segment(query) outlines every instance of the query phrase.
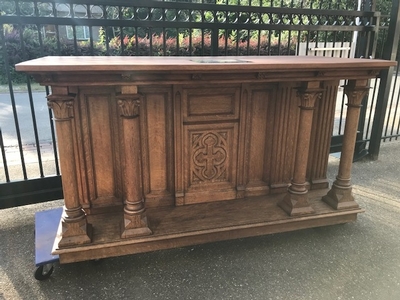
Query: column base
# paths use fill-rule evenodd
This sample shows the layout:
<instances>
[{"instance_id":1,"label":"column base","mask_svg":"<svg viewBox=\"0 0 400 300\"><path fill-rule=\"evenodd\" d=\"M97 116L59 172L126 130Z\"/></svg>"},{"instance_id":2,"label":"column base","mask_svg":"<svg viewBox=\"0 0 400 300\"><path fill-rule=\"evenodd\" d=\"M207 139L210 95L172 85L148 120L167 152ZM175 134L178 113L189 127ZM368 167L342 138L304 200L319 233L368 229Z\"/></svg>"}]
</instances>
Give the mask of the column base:
<instances>
[{"instance_id":1,"label":"column base","mask_svg":"<svg viewBox=\"0 0 400 300\"><path fill-rule=\"evenodd\" d=\"M314 209L309 205L308 200L308 193L296 194L289 191L288 192L283 199L283 200L278 203L278 206L284 210L288 215L293 216L306 215L315 213Z\"/></svg>"},{"instance_id":2,"label":"column base","mask_svg":"<svg viewBox=\"0 0 400 300\"><path fill-rule=\"evenodd\" d=\"M353 195L351 186L343 188L339 187L334 184L333 185L332 187L326 195L322 197L322 200L333 208L337 210L346 209L359 208L359 206L355 200Z\"/></svg>"},{"instance_id":3,"label":"column base","mask_svg":"<svg viewBox=\"0 0 400 300\"><path fill-rule=\"evenodd\" d=\"M147 222L147 218L144 212L142 212L142 213L130 215L125 213L124 216L124 220L121 225L121 238L126 238L150 235L152 234L152 232L148 226Z\"/></svg>"},{"instance_id":4,"label":"column base","mask_svg":"<svg viewBox=\"0 0 400 300\"><path fill-rule=\"evenodd\" d=\"M86 218L84 218L76 222L66 222L62 219L60 225L58 234L59 238L58 245L59 248L67 247L91 243L92 237L92 225L87 223Z\"/></svg>"}]
</instances>

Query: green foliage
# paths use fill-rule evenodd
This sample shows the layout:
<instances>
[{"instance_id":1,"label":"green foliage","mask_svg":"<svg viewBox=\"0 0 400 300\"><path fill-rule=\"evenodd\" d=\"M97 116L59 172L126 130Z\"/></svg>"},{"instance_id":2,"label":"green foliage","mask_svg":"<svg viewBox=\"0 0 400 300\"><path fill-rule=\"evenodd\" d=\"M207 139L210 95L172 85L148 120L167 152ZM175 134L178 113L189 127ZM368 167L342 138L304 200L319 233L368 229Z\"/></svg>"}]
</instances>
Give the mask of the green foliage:
<instances>
[{"instance_id":1,"label":"green foliage","mask_svg":"<svg viewBox=\"0 0 400 300\"><path fill-rule=\"evenodd\" d=\"M109 48L112 55L118 55L139 56L143 55L164 56L200 56L212 54L211 35L206 33L203 38L200 31L194 31L191 36L187 35L183 33L178 35L178 38L174 37L165 37L161 35L152 34L151 38L147 37L133 37L126 36L122 40L118 37L114 38L110 41ZM266 34L260 40L260 46L258 49L258 39L251 39L248 41L237 41L229 37L226 40L225 36L220 36L218 42L218 55L294 55L295 51L293 47L288 47L286 43L282 43L282 45L278 45L276 39L270 44Z\"/></svg>"},{"instance_id":2,"label":"green foliage","mask_svg":"<svg viewBox=\"0 0 400 300\"><path fill-rule=\"evenodd\" d=\"M187 32L179 32L174 36L165 36L162 34L154 34L150 36L139 37L127 35L122 39L118 36L109 41L108 53L103 40L95 43L93 49L88 41L81 41L77 42L76 47L71 41L63 40L57 45L57 40L52 37L42 37L42 45L40 45L38 31L30 28L24 28L22 32L22 38L20 30L8 28L4 35L6 51L6 57L8 64L10 77L14 83L21 83L25 82L26 78L24 73L16 72L14 66L20 62L44 56L52 56L56 55L67 56L96 55L112 55L145 56L149 55L158 56L169 56L173 55L186 56L192 55L197 56L212 54L211 37L210 33L205 33L203 37L201 30L193 30L191 34L187 34ZM294 47L288 47L286 42L278 45L278 40L274 37L268 40L268 36L265 32L260 39L251 38L248 40L238 40L233 36L226 36L223 34L219 37L218 46L218 55L295 55ZM0 69L5 71L5 60L2 49L0 49ZM7 72L0 72L0 84L6 84L8 81Z\"/></svg>"},{"instance_id":3,"label":"green foliage","mask_svg":"<svg viewBox=\"0 0 400 300\"><path fill-rule=\"evenodd\" d=\"M8 84L8 79L6 69L6 64L5 59L7 59L10 77L14 83L22 83L26 81L26 74L15 71L15 64L23 61L45 56L51 56L58 55L67 56L92 55L105 55L105 49L104 45L97 43L92 50L88 41L79 41L77 44L77 48L76 50L74 44L67 40L63 40L59 42L60 49L58 49L57 40L53 37L42 37L42 44L40 46L38 30L27 27L22 29L16 29L8 25L4 31L4 40L6 57L3 57L4 51L0 45L0 84Z\"/></svg>"}]
</instances>

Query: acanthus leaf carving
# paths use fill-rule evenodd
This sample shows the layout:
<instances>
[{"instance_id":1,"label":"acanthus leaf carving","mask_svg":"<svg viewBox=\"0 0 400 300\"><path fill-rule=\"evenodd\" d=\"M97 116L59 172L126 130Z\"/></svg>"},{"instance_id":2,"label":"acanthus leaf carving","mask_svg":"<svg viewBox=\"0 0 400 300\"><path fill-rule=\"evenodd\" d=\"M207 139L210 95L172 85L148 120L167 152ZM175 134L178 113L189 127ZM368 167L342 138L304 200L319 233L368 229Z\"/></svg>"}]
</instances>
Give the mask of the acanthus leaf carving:
<instances>
[{"instance_id":1,"label":"acanthus leaf carving","mask_svg":"<svg viewBox=\"0 0 400 300\"><path fill-rule=\"evenodd\" d=\"M369 89L369 87L354 88L350 88L346 86L344 90L345 94L347 95L348 101L347 106L354 107L359 107L363 106L361 104L364 97L367 93Z\"/></svg>"},{"instance_id":2,"label":"acanthus leaf carving","mask_svg":"<svg viewBox=\"0 0 400 300\"><path fill-rule=\"evenodd\" d=\"M127 118L134 118L139 116L140 114L140 109L141 95L137 94L126 94L122 95L118 95L117 97L118 101L118 104L120 108L121 116Z\"/></svg>"},{"instance_id":3,"label":"acanthus leaf carving","mask_svg":"<svg viewBox=\"0 0 400 300\"><path fill-rule=\"evenodd\" d=\"M67 96L59 95L49 95L48 97L47 95L48 102L47 100L48 107L52 109L54 114L55 119L59 121L62 120L68 120L72 118L73 116L73 102L74 96L65 95Z\"/></svg>"},{"instance_id":4,"label":"acanthus leaf carving","mask_svg":"<svg viewBox=\"0 0 400 300\"><path fill-rule=\"evenodd\" d=\"M257 79L264 79L268 78L268 73L264 72L258 72L257 75Z\"/></svg>"},{"instance_id":5,"label":"acanthus leaf carving","mask_svg":"<svg viewBox=\"0 0 400 300\"><path fill-rule=\"evenodd\" d=\"M203 75L200 73L195 73L193 74L192 75L192 80L201 80L203 79Z\"/></svg>"},{"instance_id":6,"label":"acanthus leaf carving","mask_svg":"<svg viewBox=\"0 0 400 300\"><path fill-rule=\"evenodd\" d=\"M133 77L133 74L126 73L122 73L124 74L121 74L121 79L125 81L132 81Z\"/></svg>"},{"instance_id":7,"label":"acanthus leaf carving","mask_svg":"<svg viewBox=\"0 0 400 300\"><path fill-rule=\"evenodd\" d=\"M318 89L319 90L299 90L297 93L298 97L300 97L301 101L301 108L306 109L314 109L315 103L316 101L321 99L322 97L322 90Z\"/></svg>"}]
</instances>

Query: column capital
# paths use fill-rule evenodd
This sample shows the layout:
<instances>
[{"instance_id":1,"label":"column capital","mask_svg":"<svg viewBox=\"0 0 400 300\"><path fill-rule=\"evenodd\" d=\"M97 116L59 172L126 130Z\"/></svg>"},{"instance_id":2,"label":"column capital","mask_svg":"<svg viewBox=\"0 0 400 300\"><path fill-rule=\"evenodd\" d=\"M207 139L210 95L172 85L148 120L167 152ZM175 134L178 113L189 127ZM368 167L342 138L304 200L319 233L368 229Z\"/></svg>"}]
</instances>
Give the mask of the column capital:
<instances>
[{"instance_id":1,"label":"column capital","mask_svg":"<svg viewBox=\"0 0 400 300\"><path fill-rule=\"evenodd\" d=\"M116 97L118 101L118 104L120 108L121 116L125 118L135 118L139 116L140 114L140 107L142 96L139 94L120 94L116 96Z\"/></svg>"},{"instance_id":2,"label":"column capital","mask_svg":"<svg viewBox=\"0 0 400 300\"><path fill-rule=\"evenodd\" d=\"M347 106L352 107L359 107L363 106L361 104L364 97L367 93L369 91L369 87L351 87L345 86L344 91L348 98L348 101Z\"/></svg>"},{"instance_id":3,"label":"column capital","mask_svg":"<svg viewBox=\"0 0 400 300\"><path fill-rule=\"evenodd\" d=\"M297 92L297 96L301 99L301 103L300 108L305 109L314 109L315 103L316 101L321 99L323 90L318 88L307 89L299 88Z\"/></svg>"},{"instance_id":4,"label":"column capital","mask_svg":"<svg viewBox=\"0 0 400 300\"><path fill-rule=\"evenodd\" d=\"M54 94L47 96L48 102L47 100L48 107L52 109L54 114L55 120L57 121L68 120L74 117L73 109L73 101L75 97L75 95L52 95Z\"/></svg>"}]
</instances>

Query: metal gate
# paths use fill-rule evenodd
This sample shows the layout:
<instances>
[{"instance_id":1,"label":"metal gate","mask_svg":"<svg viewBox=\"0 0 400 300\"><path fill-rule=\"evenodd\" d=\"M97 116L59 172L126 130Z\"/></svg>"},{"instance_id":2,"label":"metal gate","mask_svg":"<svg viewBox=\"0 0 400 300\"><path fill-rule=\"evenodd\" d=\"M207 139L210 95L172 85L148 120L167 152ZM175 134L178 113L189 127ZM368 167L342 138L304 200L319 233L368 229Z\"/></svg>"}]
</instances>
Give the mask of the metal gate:
<instances>
[{"instance_id":1,"label":"metal gate","mask_svg":"<svg viewBox=\"0 0 400 300\"><path fill-rule=\"evenodd\" d=\"M308 1L286 0L191 0L171 1L125 0L54 0L32 1L5 0L0 2L0 47L0 147L1 151L0 178L0 208L39 202L62 198L62 191L52 116L46 105L46 97L49 93L49 88L37 86L30 77L15 72L14 65L21 61L47 55L208 55L316 55L366 58L375 54L379 28L388 35L392 34L390 28L378 26L383 22L372 0L322 0ZM382 82L379 78L371 84L375 87L366 101L359 136L359 153L364 152L366 144L370 139L377 91ZM346 108L342 97L338 102L334 135L332 151L340 150L340 137L342 133ZM397 108L399 101L398 90L394 90L390 106L395 106L395 115L389 115L388 119L394 124L388 132L388 138L397 138L399 134Z\"/></svg>"}]
</instances>

